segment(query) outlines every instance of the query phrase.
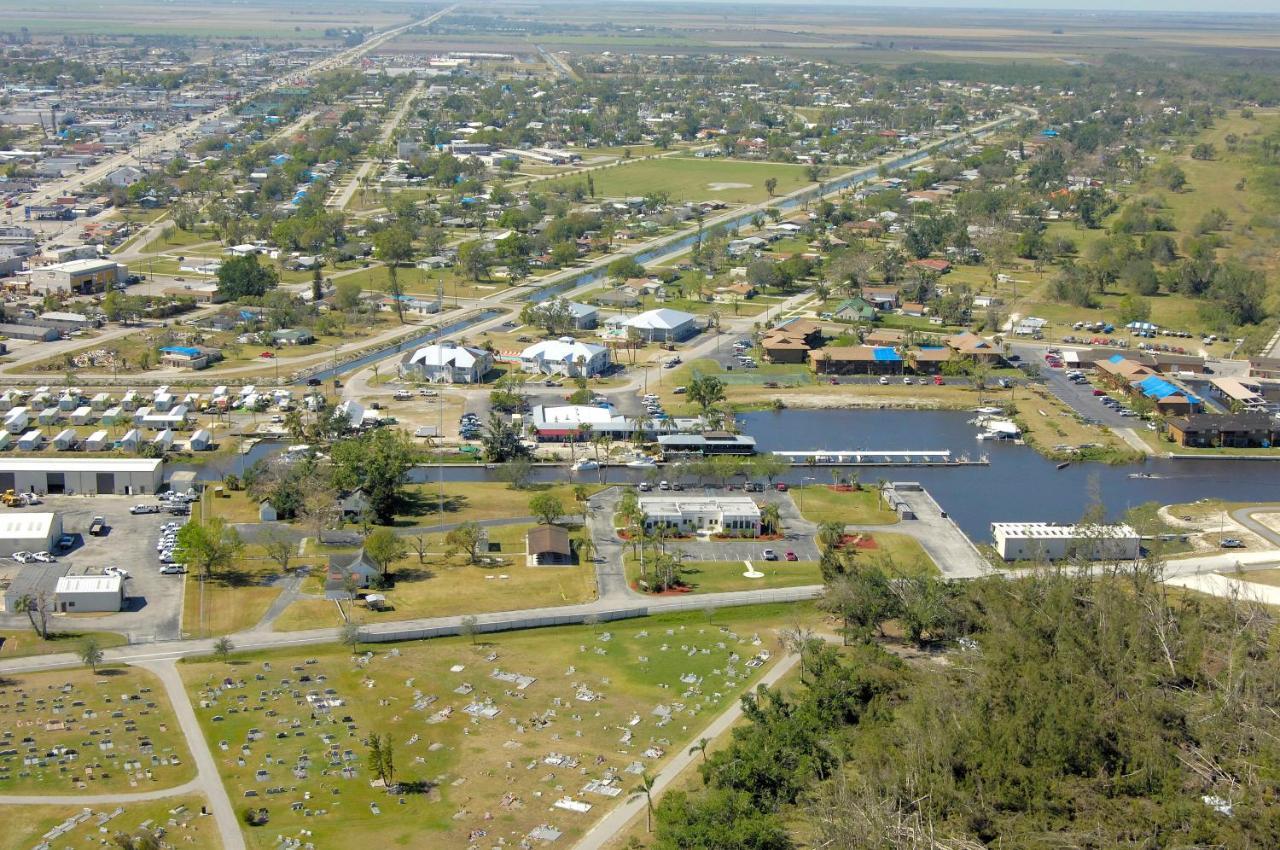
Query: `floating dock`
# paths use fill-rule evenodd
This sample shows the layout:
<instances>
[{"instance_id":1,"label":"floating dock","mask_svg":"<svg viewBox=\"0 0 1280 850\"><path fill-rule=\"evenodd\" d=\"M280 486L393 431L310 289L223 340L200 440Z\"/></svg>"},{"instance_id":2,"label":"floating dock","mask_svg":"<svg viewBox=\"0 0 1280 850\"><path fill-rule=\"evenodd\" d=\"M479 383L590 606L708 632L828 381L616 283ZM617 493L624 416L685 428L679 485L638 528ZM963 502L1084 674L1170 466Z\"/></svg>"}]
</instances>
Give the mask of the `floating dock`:
<instances>
[{"instance_id":1,"label":"floating dock","mask_svg":"<svg viewBox=\"0 0 1280 850\"><path fill-rule=\"evenodd\" d=\"M989 460L986 454L975 460L965 456L953 457L951 450L916 451L840 450L814 450L810 451L775 451L771 453L797 466L854 466L867 467L930 466L934 467L965 466L989 466Z\"/></svg>"}]
</instances>

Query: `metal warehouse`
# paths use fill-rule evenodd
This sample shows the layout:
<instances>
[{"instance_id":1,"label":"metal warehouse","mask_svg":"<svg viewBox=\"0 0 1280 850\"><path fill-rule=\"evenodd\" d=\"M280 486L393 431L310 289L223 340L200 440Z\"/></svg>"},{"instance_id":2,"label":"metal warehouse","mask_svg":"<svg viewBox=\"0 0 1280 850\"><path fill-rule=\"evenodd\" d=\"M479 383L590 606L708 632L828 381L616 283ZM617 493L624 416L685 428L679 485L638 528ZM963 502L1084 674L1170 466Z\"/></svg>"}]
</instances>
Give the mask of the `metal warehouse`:
<instances>
[{"instance_id":1,"label":"metal warehouse","mask_svg":"<svg viewBox=\"0 0 1280 850\"><path fill-rule=\"evenodd\" d=\"M4 457L0 460L0 492L11 489L17 492L33 492L45 494L104 494L131 495L156 493L162 485L163 463L159 459L104 458L32 458Z\"/></svg>"},{"instance_id":2,"label":"metal warehouse","mask_svg":"<svg viewBox=\"0 0 1280 850\"><path fill-rule=\"evenodd\" d=\"M124 596L123 578L117 575L76 575L61 577L57 582L55 591L56 611L62 613L105 612L120 612L123 606Z\"/></svg>"},{"instance_id":3,"label":"metal warehouse","mask_svg":"<svg viewBox=\"0 0 1280 850\"><path fill-rule=\"evenodd\" d=\"M19 551L48 551L54 548L54 543L62 533L62 520L59 514L48 512L18 512L0 515L0 554L7 556Z\"/></svg>"}]
</instances>

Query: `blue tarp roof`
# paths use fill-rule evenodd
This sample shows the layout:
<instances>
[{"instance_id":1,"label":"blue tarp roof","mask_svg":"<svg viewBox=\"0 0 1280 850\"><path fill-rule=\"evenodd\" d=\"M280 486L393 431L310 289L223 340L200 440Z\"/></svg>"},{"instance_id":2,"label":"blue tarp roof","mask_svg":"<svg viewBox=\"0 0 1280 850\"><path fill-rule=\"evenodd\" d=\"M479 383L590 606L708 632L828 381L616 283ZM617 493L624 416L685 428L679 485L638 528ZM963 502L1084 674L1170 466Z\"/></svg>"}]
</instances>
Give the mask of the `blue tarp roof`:
<instances>
[{"instance_id":1,"label":"blue tarp roof","mask_svg":"<svg viewBox=\"0 0 1280 850\"><path fill-rule=\"evenodd\" d=\"M1157 399L1175 395L1184 396L1192 403L1199 404L1200 400L1194 396L1185 392L1165 379L1153 375L1136 384L1145 396Z\"/></svg>"},{"instance_id":2,"label":"blue tarp roof","mask_svg":"<svg viewBox=\"0 0 1280 850\"><path fill-rule=\"evenodd\" d=\"M199 349L193 347L174 346L170 347L165 347L160 349L162 353L176 353L194 357L199 355L200 353Z\"/></svg>"},{"instance_id":3,"label":"blue tarp roof","mask_svg":"<svg viewBox=\"0 0 1280 850\"><path fill-rule=\"evenodd\" d=\"M873 356L875 361L882 361L886 362L893 361L901 361L901 355L894 349L890 347L882 347L873 348Z\"/></svg>"},{"instance_id":4,"label":"blue tarp roof","mask_svg":"<svg viewBox=\"0 0 1280 850\"><path fill-rule=\"evenodd\" d=\"M1108 362L1115 364L1121 362L1126 359L1123 355L1119 354L1115 354L1108 358Z\"/></svg>"}]
</instances>

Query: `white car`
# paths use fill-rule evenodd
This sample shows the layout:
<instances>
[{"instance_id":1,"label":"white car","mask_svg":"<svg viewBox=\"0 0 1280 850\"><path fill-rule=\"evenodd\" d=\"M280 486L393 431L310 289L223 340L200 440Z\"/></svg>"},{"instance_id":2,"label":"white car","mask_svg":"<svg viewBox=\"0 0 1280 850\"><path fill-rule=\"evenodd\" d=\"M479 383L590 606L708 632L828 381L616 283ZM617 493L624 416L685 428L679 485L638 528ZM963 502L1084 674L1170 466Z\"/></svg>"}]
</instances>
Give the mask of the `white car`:
<instances>
[{"instance_id":1,"label":"white car","mask_svg":"<svg viewBox=\"0 0 1280 850\"><path fill-rule=\"evenodd\" d=\"M879 385L888 385L889 381L887 376L881 376L879 379Z\"/></svg>"},{"instance_id":2,"label":"white car","mask_svg":"<svg viewBox=\"0 0 1280 850\"><path fill-rule=\"evenodd\" d=\"M34 562L35 559L33 553L26 551L19 551L12 554L11 558L19 563L25 564Z\"/></svg>"},{"instance_id":3,"label":"white car","mask_svg":"<svg viewBox=\"0 0 1280 850\"><path fill-rule=\"evenodd\" d=\"M119 567L110 566L103 569L103 576L118 576L124 579L130 578L129 572Z\"/></svg>"},{"instance_id":4,"label":"white car","mask_svg":"<svg viewBox=\"0 0 1280 850\"><path fill-rule=\"evenodd\" d=\"M904 376L902 381L904 385L909 385L913 384L913 380L911 376Z\"/></svg>"},{"instance_id":5,"label":"white car","mask_svg":"<svg viewBox=\"0 0 1280 850\"><path fill-rule=\"evenodd\" d=\"M170 575L181 574L186 571L185 566L186 565L170 563L164 565L159 568L159 573L162 575Z\"/></svg>"},{"instance_id":6,"label":"white car","mask_svg":"<svg viewBox=\"0 0 1280 850\"><path fill-rule=\"evenodd\" d=\"M35 561L43 563L52 563L56 562L56 558L50 553L46 551L41 551L32 554L32 557Z\"/></svg>"}]
</instances>

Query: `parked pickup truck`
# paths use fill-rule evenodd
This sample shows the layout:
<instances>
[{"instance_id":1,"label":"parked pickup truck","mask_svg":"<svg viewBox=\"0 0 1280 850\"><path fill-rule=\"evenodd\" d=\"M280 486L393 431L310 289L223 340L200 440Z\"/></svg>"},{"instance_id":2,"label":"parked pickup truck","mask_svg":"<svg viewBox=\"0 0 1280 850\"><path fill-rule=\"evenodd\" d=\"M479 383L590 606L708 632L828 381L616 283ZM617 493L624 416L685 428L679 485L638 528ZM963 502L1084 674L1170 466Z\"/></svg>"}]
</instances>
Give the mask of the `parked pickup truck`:
<instances>
[{"instance_id":1,"label":"parked pickup truck","mask_svg":"<svg viewBox=\"0 0 1280 850\"><path fill-rule=\"evenodd\" d=\"M89 530L89 534L92 536L101 536L105 531L107 526L105 517L101 516L95 516L92 521Z\"/></svg>"}]
</instances>

